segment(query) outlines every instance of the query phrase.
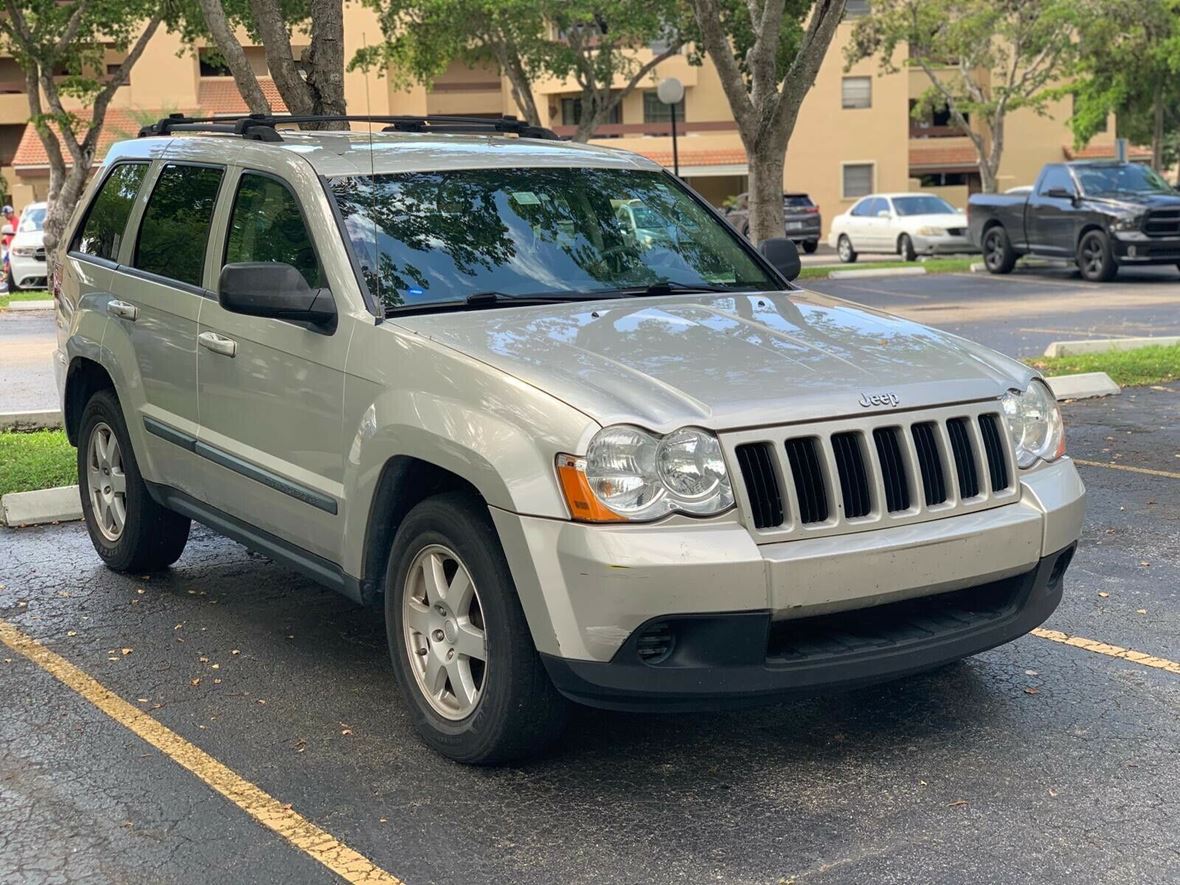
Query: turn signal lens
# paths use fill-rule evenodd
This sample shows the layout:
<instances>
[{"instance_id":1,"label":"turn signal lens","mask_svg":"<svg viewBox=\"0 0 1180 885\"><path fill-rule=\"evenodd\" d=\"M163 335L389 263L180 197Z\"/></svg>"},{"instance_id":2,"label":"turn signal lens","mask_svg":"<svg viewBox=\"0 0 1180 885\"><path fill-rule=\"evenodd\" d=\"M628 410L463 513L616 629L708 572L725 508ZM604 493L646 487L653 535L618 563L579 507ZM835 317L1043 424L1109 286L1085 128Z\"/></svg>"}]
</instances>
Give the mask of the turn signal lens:
<instances>
[{"instance_id":1,"label":"turn signal lens","mask_svg":"<svg viewBox=\"0 0 1180 885\"><path fill-rule=\"evenodd\" d=\"M577 521L590 522L619 522L626 521L626 517L616 514L600 502L598 498L593 494L586 476L586 462L584 458L563 454L557 456L556 467L561 488L572 517Z\"/></svg>"}]
</instances>

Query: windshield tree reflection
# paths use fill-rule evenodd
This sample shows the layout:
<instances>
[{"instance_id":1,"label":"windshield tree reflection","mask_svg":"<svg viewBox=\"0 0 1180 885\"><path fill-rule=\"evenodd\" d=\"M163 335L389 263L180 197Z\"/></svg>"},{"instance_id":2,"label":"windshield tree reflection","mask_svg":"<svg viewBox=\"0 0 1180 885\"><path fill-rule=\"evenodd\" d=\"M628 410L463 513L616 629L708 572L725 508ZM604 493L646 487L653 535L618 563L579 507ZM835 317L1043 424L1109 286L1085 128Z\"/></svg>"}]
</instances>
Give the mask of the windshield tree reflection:
<instances>
[{"instance_id":1,"label":"windshield tree reflection","mask_svg":"<svg viewBox=\"0 0 1180 885\"><path fill-rule=\"evenodd\" d=\"M712 216L670 178L662 173L626 170L558 167L521 169L481 169L337 177L330 181L350 240L371 293L388 308L460 301L475 293L494 292L517 296L563 293L590 295L660 282L739 289L772 289L780 287L738 241L736 234Z\"/></svg>"}]
</instances>

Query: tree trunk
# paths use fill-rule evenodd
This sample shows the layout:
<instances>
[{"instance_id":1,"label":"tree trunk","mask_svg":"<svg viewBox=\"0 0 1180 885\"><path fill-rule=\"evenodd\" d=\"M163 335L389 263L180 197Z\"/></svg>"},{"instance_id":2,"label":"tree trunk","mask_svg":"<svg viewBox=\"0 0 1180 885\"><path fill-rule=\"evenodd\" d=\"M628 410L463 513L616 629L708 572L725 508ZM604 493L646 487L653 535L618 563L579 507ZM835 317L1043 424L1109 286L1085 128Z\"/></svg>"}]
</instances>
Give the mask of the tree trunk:
<instances>
[{"instance_id":1,"label":"tree trunk","mask_svg":"<svg viewBox=\"0 0 1180 885\"><path fill-rule=\"evenodd\" d=\"M62 178L57 194L48 199L49 210L44 221L44 243L47 259L55 253L70 217L85 188L91 165L74 164ZM47 271L51 274L53 269L51 265Z\"/></svg>"},{"instance_id":2,"label":"tree trunk","mask_svg":"<svg viewBox=\"0 0 1180 885\"><path fill-rule=\"evenodd\" d=\"M206 24L214 43L230 70L238 89L251 113L269 114L272 110L266 98L242 47L229 23L220 0L198 0Z\"/></svg>"},{"instance_id":3,"label":"tree trunk","mask_svg":"<svg viewBox=\"0 0 1180 885\"><path fill-rule=\"evenodd\" d=\"M1157 83L1154 90L1153 99L1153 125L1151 150L1152 148L1152 168L1158 173L1162 173L1164 169L1163 156L1163 148L1165 121L1165 110L1163 96L1163 87L1162 83Z\"/></svg>"},{"instance_id":4,"label":"tree trunk","mask_svg":"<svg viewBox=\"0 0 1180 885\"><path fill-rule=\"evenodd\" d=\"M777 139L767 139L765 143L759 145L753 150L748 150L749 186L749 239L756 244L771 238L784 236L783 184L785 164L785 143Z\"/></svg>"},{"instance_id":5,"label":"tree trunk","mask_svg":"<svg viewBox=\"0 0 1180 885\"><path fill-rule=\"evenodd\" d=\"M305 55L307 70L306 85L312 96L312 114L341 115L348 113L344 91L344 43L343 0L310 0L310 26L311 44ZM325 128L348 128L346 123L326 124Z\"/></svg>"},{"instance_id":6,"label":"tree trunk","mask_svg":"<svg viewBox=\"0 0 1180 885\"><path fill-rule=\"evenodd\" d=\"M524 68L516 49L505 40L497 40L494 50L502 73L508 78L514 102L523 119L535 126L542 125L530 78Z\"/></svg>"}]
</instances>

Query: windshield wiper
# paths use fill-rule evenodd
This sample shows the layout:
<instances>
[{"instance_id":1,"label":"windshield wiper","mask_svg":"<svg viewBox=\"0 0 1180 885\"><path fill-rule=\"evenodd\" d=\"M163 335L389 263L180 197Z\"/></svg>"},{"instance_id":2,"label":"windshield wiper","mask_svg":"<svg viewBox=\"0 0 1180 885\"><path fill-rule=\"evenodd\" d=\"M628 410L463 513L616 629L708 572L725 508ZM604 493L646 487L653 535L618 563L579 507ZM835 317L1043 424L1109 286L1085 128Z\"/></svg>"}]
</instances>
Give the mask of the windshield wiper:
<instances>
[{"instance_id":1,"label":"windshield wiper","mask_svg":"<svg viewBox=\"0 0 1180 885\"><path fill-rule=\"evenodd\" d=\"M555 303L569 299L561 294L548 292L533 294L513 294L494 291L484 291L466 295L465 302L468 306L479 307L500 305L509 303L516 304L542 304ZM573 297L577 297L576 293L570 293Z\"/></svg>"},{"instance_id":2,"label":"windshield wiper","mask_svg":"<svg viewBox=\"0 0 1180 885\"><path fill-rule=\"evenodd\" d=\"M663 296L680 293L716 293L742 291L734 287L742 284L731 286L720 286L704 283L698 284L681 282L669 280L661 280L644 286L627 287L611 290L607 294L621 297L630 296Z\"/></svg>"}]
</instances>

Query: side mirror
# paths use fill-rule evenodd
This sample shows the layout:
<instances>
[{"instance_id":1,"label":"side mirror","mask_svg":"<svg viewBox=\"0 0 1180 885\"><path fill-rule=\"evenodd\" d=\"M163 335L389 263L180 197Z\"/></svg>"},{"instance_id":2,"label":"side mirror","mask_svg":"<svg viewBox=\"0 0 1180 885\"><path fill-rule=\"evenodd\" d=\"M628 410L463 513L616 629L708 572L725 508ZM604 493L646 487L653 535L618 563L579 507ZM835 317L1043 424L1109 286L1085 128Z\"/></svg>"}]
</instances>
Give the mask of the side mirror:
<instances>
[{"instance_id":1,"label":"side mirror","mask_svg":"<svg viewBox=\"0 0 1180 885\"><path fill-rule=\"evenodd\" d=\"M879 210L877 213L877 217L882 218L890 218L892 213L888 210Z\"/></svg>"},{"instance_id":2,"label":"side mirror","mask_svg":"<svg viewBox=\"0 0 1180 885\"><path fill-rule=\"evenodd\" d=\"M1071 191L1063 187L1058 186L1058 187L1049 188L1044 195L1052 198L1074 200L1076 195Z\"/></svg>"},{"instance_id":3,"label":"side mirror","mask_svg":"<svg viewBox=\"0 0 1180 885\"><path fill-rule=\"evenodd\" d=\"M758 250L777 271L787 279L792 281L797 278L801 270L801 263L795 243L791 239L775 237L763 241L758 245Z\"/></svg>"},{"instance_id":4,"label":"side mirror","mask_svg":"<svg viewBox=\"0 0 1180 885\"><path fill-rule=\"evenodd\" d=\"M335 328L337 315L330 289L310 287L300 272L290 265L276 262L243 262L224 265L219 280L219 303L228 311L248 315L274 318L307 323L329 331Z\"/></svg>"}]
</instances>

